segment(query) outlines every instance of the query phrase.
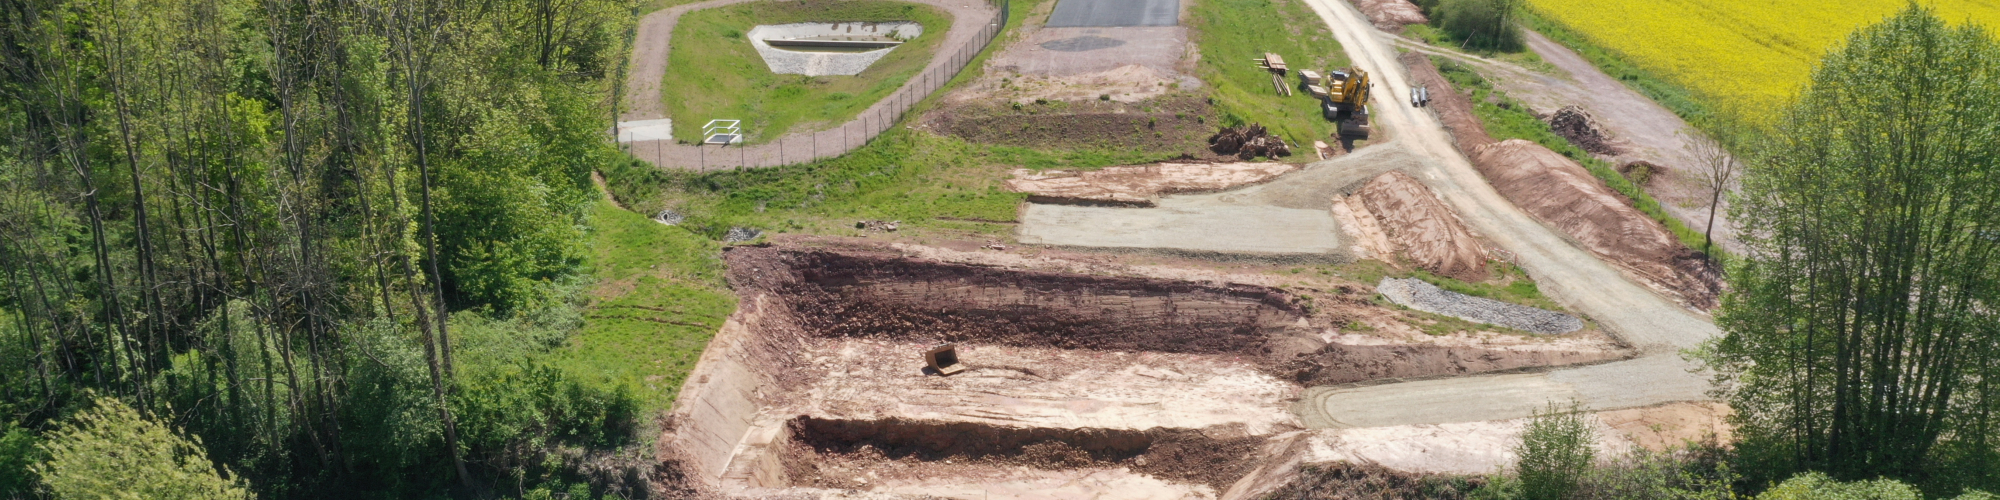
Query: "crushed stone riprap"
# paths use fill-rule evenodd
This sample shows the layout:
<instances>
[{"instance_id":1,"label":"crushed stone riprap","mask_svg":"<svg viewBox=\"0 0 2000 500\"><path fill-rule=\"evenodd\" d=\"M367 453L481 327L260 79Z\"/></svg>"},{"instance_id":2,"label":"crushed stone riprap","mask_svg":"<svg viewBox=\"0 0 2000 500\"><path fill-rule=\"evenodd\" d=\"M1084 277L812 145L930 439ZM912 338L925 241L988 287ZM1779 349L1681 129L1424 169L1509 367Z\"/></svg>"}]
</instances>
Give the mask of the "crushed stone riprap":
<instances>
[{"instance_id":1,"label":"crushed stone riprap","mask_svg":"<svg viewBox=\"0 0 2000 500\"><path fill-rule=\"evenodd\" d=\"M1497 325L1540 334L1564 334L1582 329L1584 325L1580 319L1566 314L1447 291L1418 279L1384 278L1377 286L1377 291L1394 303L1422 311L1445 315L1472 321Z\"/></svg>"},{"instance_id":2,"label":"crushed stone riprap","mask_svg":"<svg viewBox=\"0 0 2000 500\"><path fill-rule=\"evenodd\" d=\"M922 34L924 28L915 22L850 23L799 23L779 25L759 25L749 31L746 36L772 72L778 74L800 74L808 76L857 75L892 51L895 47L857 52L791 50L770 46L766 40L779 39L873 36L909 40Z\"/></svg>"}]
</instances>

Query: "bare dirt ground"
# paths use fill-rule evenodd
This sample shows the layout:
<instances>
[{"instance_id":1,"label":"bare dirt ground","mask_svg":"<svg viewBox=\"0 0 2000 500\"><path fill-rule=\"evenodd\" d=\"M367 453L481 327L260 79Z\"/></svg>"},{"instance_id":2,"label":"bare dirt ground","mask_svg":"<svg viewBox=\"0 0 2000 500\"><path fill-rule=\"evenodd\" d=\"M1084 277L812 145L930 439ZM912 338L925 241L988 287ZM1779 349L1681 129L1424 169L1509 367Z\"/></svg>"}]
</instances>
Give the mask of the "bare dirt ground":
<instances>
[{"instance_id":1,"label":"bare dirt ground","mask_svg":"<svg viewBox=\"0 0 2000 500\"><path fill-rule=\"evenodd\" d=\"M995 43L1007 43L983 64L981 76L944 96L940 105L921 120L925 127L972 142L1041 148L1143 150L1195 158L1214 158L1203 140L1215 130L1207 118L1214 113L1200 91L1203 82L1192 76L1194 51L1185 26L1077 28L1051 28L1043 25L1056 2L1047 2L1025 18L1017 31ZM1181 2L1184 17L1188 2Z\"/></svg>"},{"instance_id":2,"label":"bare dirt ground","mask_svg":"<svg viewBox=\"0 0 2000 500\"><path fill-rule=\"evenodd\" d=\"M1272 162L1238 163L1166 163L1147 165L1109 167L1094 171L1080 172L1016 170L1006 184L1009 190L1030 194L1030 201L1039 203L1108 204L1145 207L1154 205L1160 195L1213 191L1262 182L1299 169L1297 165Z\"/></svg>"},{"instance_id":3,"label":"bare dirt ground","mask_svg":"<svg viewBox=\"0 0 2000 500\"><path fill-rule=\"evenodd\" d=\"M1356 193L1379 222L1388 237L1404 255L1418 266L1436 274L1473 282L1485 281L1489 277L1486 267L1488 256L1478 238L1465 228L1456 215L1427 187L1407 174L1400 172L1390 172L1377 177Z\"/></svg>"},{"instance_id":4,"label":"bare dirt ground","mask_svg":"<svg viewBox=\"0 0 2000 500\"><path fill-rule=\"evenodd\" d=\"M1399 33L1405 25L1429 23L1429 18L1425 16L1419 8L1407 0L1351 0L1352 4L1371 20L1373 26L1382 31L1390 33Z\"/></svg>"},{"instance_id":5,"label":"bare dirt ground","mask_svg":"<svg viewBox=\"0 0 2000 500\"><path fill-rule=\"evenodd\" d=\"M1341 1L1307 0L1307 4L1326 20L1355 63L1375 75L1379 89L1373 117L1397 134L1396 142L1425 159L1421 168L1408 172L1438 192L1469 227L1513 255L1513 260L1534 277L1544 294L1586 316L1643 353L1637 359L1536 373L1485 375L1363 386L1310 389L1294 408L1309 425L1355 428L1479 421L1523 417L1546 402L1575 399L1587 408L1606 410L1648 406L1668 402L1706 400L1707 376L1696 371L1676 353L1719 334L1700 314L1626 278L1622 272L1543 225L1492 188L1466 158L1459 153L1442 125L1429 113L1406 106L1411 81L1397 59L1391 38L1371 28L1361 14Z\"/></svg>"},{"instance_id":6,"label":"bare dirt ground","mask_svg":"<svg viewBox=\"0 0 2000 500\"><path fill-rule=\"evenodd\" d=\"M1661 224L1642 213L1575 162L1534 142L1512 139L1476 149L1474 163L1499 192L1520 207L1575 239L1578 243L1600 257L1620 265L1648 283L1696 308L1714 308L1720 291L1719 277L1702 257L1686 247Z\"/></svg>"},{"instance_id":7,"label":"bare dirt ground","mask_svg":"<svg viewBox=\"0 0 2000 500\"><path fill-rule=\"evenodd\" d=\"M1698 230L1707 225L1708 203L1691 171L1689 142L1681 133L1692 128L1679 116L1608 75L1565 46L1535 32L1523 30L1527 47L1556 69L1556 74L1541 73L1504 62L1428 45L1413 40L1397 39L1398 44L1419 53L1444 56L1472 66L1507 94L1529 105L1535 113L1546 116L1572 105L1582 107L1603 126L1617 155L1603 157L1618 165L1641 161L1665 166L1668 174L1649 181L1645 188L1671 216ZM1742 251L1727 220L1726 205L1716 218L1715 235L1719 246L1731 251Z\"/></svg>"},{"instance_id":8,"label":"bare dirt ground","mask_svg":"<svg viewBox=\"0 0 2000 500\"><path fill-rule=\"evenodd\" d=\"M918 493L964 498L1225 498L1253 470L1279 458L1262 452L1273 438L1304 427L1288 406L1307 385L1431 377L1617 360L1627 353L1602 334L1550 339L1492 332L1422 333L1417 315L1373 303L1365 286L1335 277L1291 278L1285 290L1268 286L1274 277L1028 255L839 239L784 237L767 247L735 247L727 253L732 282L745 302L714 342L668 421L664 456L684 458L662 463L695 488L724 494L754 496L786 492L845 498L849 489L889 498ZM948 377L925 373L920 353L940 341L956 341L967 371Z\"/></svg>"}]
</instances>

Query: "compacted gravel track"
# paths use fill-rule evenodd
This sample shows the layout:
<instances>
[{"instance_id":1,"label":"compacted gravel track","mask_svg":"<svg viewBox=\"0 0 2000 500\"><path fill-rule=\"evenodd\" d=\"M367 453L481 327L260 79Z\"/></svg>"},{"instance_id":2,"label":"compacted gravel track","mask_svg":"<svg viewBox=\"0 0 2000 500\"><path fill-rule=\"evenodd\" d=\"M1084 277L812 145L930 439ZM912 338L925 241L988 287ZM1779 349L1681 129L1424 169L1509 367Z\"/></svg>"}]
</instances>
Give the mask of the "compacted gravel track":
<instances>
[{"instance_id":1,"label":"compacted gravel track","mask_svg":"<svg viewBox=\"0 0 2000 500\"><path fill-rule=\"evenodd\" d=\"M1293 408L1310 427L1362 427L1492 420L1524 417L1551 401L1574 401L1594 410L1628 408L1668 402L1706 399L1707 377L1679 356L1679 352L1720 334L1707 318L1627 279L1620 272L1536 221L1496 192L1452 144L1452 140L1434 116L1408 106L1409 81L1389 38L1342 0L1305 0L1328 24L1356 65L1374 74L1378 92L1372 115L1401 145L1428 160L1411 174L1436 190L1471 228L1516 256L1516 261L1536 279L1543 292L1586 316L1641 352L1639 359L1536 373L1476 376L1354 387L1335 386L1310 388Z\"/></svg>"}]
</instances>

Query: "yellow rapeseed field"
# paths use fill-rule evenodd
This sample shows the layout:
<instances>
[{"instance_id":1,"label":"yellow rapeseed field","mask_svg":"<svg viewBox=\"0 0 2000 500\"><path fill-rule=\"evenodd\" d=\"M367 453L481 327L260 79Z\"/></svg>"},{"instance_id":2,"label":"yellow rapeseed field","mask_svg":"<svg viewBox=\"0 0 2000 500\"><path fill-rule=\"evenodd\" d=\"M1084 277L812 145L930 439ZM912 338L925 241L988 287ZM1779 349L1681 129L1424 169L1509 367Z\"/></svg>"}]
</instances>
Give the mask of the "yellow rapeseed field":
<instances>
[{"instance_id":1,"label":"yellow rapeseed field","mask_svg":"<svg viewBox=\"0 0 2000 500\"><path fill-rule=\"evenodd\" d=\"M1698 92L1746 106L1753 115L1783 103L1806 83L1812 68L1826 51L1841 43L1854 29L1879 21L1906 8L1906 0L1528 0L1538 13L1581 33L1600 46L1626 54L1630 62ZM1989 0L1919 0L1954 26L1969 21L1985 25L1989 31L2000 28L2000 2Z\"/></svg>"}]
</instances>

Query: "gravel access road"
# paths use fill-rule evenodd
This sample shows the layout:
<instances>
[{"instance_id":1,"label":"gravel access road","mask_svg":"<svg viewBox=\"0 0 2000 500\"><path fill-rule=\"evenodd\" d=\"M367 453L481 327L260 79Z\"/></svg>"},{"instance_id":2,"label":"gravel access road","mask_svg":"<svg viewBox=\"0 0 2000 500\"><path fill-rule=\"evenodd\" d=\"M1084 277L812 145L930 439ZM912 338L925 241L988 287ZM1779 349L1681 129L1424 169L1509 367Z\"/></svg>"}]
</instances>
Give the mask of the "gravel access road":
<instances>
[{"instance_id":1,"label":"gravel access road","mask_svg":"<svg viewBox=\"0 0 2000 500\"><path fill-rule=\"evenodd\" d=\"M1453 207L1468 226L1517 256L1516 261L1537 281L1543 293L1598 322L1607 331L1642 352L1632 360L1536 373L1477 376L1353 387L1320 387L1308 389L1294 409L1310 427L1357 427L1478 421L1525 417L1548 402L1573 400L1592 410L1628 408L1668 402L1706 399L1707 375L1690 371L1692 364L1680 359L1678 352L1721 334L1705 317L1626 279L1621 273L1529 216L1495 191L1456 148L1435 116L1409 105L1409 81L1393 47L1392 37L1373 28L1364 16L1343 0L1304 0L1327 23L1356 65L1373 74L1378 94L1371 115L1405 147L1428 160L1410 173L1434 189Z\"/></svg>"},{"instance_id":2,"label":"gravel access road","mask_svg":"<svg viewBox=\"0 0 2000 500\"><path fill-rule=\"evenodd\" d=\"M1613 162L1645 161L1666 167L1670 174L1657 176L1645 186L1646 191L1660 201L1665 212L1698 231L1707 223L1708 206L1692 171L1690 141L1678 132L1691 127L1675 113L1613 78L1567 47L1533 31L1523 30L1524 41L1531 50L1557 70L1551 73L1533 71L1505 61L1499 61L1399 37L1396 42L1406 49L1444 57L1472 66L1511 97L1519 99L1538 112L1547 114L1568 105L1579 105L1589 112L1621 151ZM1715 236L1718 245L1732 252L1744 251L1729 224L1726 203L1715 219Z\"/></svg>"}]
</instances>

